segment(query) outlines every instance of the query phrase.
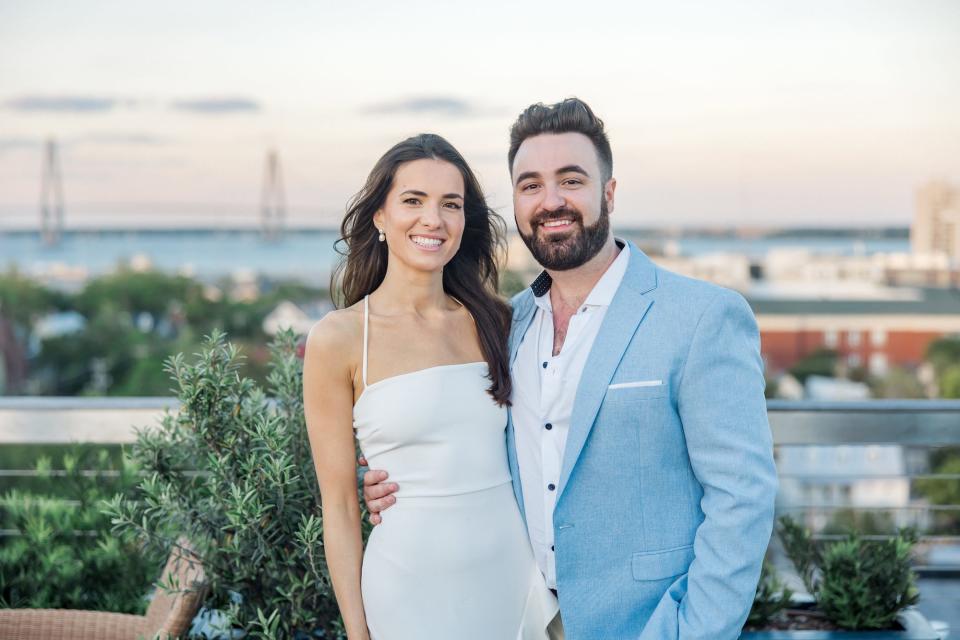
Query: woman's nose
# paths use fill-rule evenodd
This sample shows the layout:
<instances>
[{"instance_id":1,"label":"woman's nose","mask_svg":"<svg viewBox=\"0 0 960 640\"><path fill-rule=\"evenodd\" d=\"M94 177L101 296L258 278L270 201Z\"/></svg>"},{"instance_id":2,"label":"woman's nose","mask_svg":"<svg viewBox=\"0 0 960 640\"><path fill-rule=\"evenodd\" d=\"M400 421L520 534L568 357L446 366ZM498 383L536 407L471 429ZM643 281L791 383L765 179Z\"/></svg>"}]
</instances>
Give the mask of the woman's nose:
<instances>
[{"instance_id":1,"label":"woman's nose","mask_svg":"<svg viewBox=\"0 0 960 640\"><path fill-rule=\"evenodd\" d=\"M441 217L439 207L425 207L421 215L420 220L423 225L432 228L438 227L441 222Z\"/></svg>"}]
</instances>

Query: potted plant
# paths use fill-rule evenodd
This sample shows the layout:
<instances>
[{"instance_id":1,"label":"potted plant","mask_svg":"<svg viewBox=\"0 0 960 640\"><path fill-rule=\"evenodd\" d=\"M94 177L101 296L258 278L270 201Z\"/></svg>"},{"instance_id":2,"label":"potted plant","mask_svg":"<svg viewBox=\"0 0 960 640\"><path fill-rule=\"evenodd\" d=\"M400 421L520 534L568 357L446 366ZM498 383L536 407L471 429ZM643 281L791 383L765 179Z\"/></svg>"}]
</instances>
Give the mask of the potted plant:
<instances>
[{"instance_id":1,"label":"potted plant","mask_svg":"<svg viewBox=\"0 0 960 640\"><path fill-rule=\"evenodd\" d=\"M911 551L918 538L914 530L901 528L894 537L883 540L867 540L854 531L843 540L821 545L814 541L810 532L787 515L779 519L778 533L787 555L803 582L808 597L795 595L782 583L771 566L764 565L754 604L742 637L754 640L867 640L940 640L940 636L923 616L913 607L919 596L911 563Z\"/></svg>"},{"instance_id":2,"label":"potted plant","mask_svg":"<svg viewBox=\"0 0 960 640\"><path fill-rule=\"evenodd\" d=\"M167 550L180 534L191 541L210 582L205 605L228 630L223 636L265 639L332 638L339 634L339 616L323 556L322 523L317 484L303 415L301 362L297 355L298 336L291 330L280 332L270 346L272 357L267 391L239 373L242 357L221 331L215 330L205 340L198 361L188 365L181 353L169 359L165 367L175 381L181 406L177 414L165 413L158 428L139 430L131 454L145 474L135 500L118 494L108 507L117 532L135 532L147 543Z\"/></svg>"}]
</instances>

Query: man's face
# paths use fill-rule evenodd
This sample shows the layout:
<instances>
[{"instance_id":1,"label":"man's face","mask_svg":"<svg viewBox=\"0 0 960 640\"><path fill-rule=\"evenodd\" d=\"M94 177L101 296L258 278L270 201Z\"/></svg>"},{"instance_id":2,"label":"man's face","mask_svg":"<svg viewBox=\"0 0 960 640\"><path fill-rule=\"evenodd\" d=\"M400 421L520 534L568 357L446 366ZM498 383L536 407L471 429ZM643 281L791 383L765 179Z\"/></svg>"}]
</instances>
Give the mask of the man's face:
<instances>
[{"instance_id":1,"label":"man's face","mask_svg":"<svg viewBox=\"0 0 960 640\"><path fill-rule=\"evenodd\" d=\"M518 231L536 260L545 268L559 271L577 268L595 256L609 239L609 214L613 209L613 198L616 182L612 179L604 183L599 159L591 139L580 133L556 134L543 134L526 139L519 148L512 168L514 213Z\"/></svg>"}]
</instances>

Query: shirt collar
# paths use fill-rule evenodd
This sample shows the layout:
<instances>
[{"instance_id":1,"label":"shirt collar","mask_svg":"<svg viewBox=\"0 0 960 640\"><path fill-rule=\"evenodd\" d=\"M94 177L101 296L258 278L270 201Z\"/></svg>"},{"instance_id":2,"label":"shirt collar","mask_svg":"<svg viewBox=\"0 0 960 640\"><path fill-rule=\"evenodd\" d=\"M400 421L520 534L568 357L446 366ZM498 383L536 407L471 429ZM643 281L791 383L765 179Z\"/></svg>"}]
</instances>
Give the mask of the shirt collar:
<instances>
[{"instance_id":1,"label":"shirt collar","mask_svg":"<svg viewBox=\"0 0 960 640\"><path fill-rule=\"evenodd\" d=\"M615 237L615 242L621 249L618 255L594 286L584 302L584 306L609 306L622 281L627 269L630 253L629 244ZM530 286L535 296L534 300L537 306L545 310L553 310L548 293L552 284L552 279L548 272L544 269Z\"/></svg>"}]
</instances>

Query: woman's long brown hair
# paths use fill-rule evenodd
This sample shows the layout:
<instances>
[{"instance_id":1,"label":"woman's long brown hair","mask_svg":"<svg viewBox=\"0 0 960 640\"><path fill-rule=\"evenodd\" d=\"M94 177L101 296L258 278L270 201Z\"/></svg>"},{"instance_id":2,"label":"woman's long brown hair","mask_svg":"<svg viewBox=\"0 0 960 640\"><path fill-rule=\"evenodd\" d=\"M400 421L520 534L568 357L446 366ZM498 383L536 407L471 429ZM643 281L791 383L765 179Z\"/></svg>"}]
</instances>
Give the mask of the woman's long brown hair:
<instances>
[{"instance_id":1,"label":"woman's long brown hair","mask_svg":"<svg viewBox=\"0 0 960 640\"><path fill-rule=\"evenodd\" d=\"M488 365L490 384L488 392L499 405L508 405L511 391L507 343L511 315L510 308L498 295L499 269L498 259L505 254L505 223L487 204L478 180L459 152L442 137L434 134L420 134L398 143L380 158L370 173L364 186L349 202L341 227L341 236L334 246L342 257L331 278L331 292L335 304L347 306L353 305L378 288L386 275L388 255L386 244L379 242L373 216L382 207L391 188L398 168L405 163L421 159L435 159L448 162L460 170L465 186L464 211L465 225L459 250L443 268L443 287L445 292L461 302L474 317L482 353Z\"/></svg>"}]
</instances>

